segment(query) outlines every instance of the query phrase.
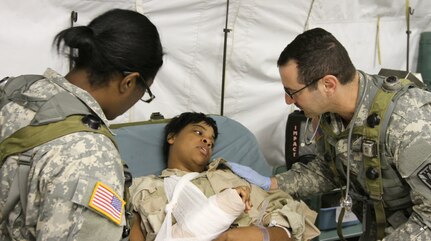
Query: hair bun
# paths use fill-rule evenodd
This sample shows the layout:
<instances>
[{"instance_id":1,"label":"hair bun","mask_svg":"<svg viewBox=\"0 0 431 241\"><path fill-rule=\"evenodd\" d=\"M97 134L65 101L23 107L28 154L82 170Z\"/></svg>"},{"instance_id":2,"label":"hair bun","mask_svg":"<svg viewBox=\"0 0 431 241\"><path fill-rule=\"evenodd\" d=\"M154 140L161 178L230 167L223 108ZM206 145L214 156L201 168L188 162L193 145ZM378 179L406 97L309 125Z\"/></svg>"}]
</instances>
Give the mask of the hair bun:
<instances>
[{"instance_id":1,"label":"hair bun","mask_svg":"<svg viewBox=\"0 0 431 241\"><path fill-rule=\"evenodd\" d=\"M87 46L92 46L93 44L92 45L94 38L94 32L90 27L86 26L77 26L69 29L68 35L66 39L68 39L67 43L70 47L75 48L79 48L77 49Z\"/></svg>"}]
</instances>

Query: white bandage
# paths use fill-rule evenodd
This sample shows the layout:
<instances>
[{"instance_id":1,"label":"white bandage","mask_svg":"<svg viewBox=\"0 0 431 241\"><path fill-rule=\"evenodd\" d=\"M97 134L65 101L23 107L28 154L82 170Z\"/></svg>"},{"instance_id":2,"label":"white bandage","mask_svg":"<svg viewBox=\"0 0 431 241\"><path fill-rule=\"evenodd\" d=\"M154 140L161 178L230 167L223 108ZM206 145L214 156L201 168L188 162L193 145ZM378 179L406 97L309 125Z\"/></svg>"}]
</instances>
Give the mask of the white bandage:
<instances>
[{"instance_id":1,"label":"white bandage","mask_svg":"<svg viewBox=\"0 0 431 241\"><path fill-rule=\"evenodd\" d=\"M230 227L230 225L242 211L244 207L240 198L236 191L234 191L234 195L230 197L239 199L240 205L240 213L236 210L229 213L225 212L219 205L217 201L217 195L212 196L208 199L206 203L199 208L194 208L192 203L190 203L189 211L186 215L186 222L181 223L180 225L190 232L194 234L194 236L205 235L217 233L220 233ZM231 204L236 202L232 200Z\"/></svg>"},{"instance_id":2,"label":"white bandage","mask_svg":"<svg viewBox=\"0 0 431 241\"><path fill-rule=\"evenodd\" d=\"M245 205L236 190L232 189L227 189L222 192L207 198L190 180L196 176L189 173L182 177L172 176L164 180L165 191L170 203L166 207L167 215L162 225L163 229L167 234L163 235L159 232L157 236L157 240L172 240L169 238L190 238L186 240L201 241L207 241L212 240L225 230L227 230L232 223L245 209ZM171 214L175 217L177 223L171 226L171 221L167 220ZM172 226L172 236L170 232Z\"/></svg>"}]
</instances>

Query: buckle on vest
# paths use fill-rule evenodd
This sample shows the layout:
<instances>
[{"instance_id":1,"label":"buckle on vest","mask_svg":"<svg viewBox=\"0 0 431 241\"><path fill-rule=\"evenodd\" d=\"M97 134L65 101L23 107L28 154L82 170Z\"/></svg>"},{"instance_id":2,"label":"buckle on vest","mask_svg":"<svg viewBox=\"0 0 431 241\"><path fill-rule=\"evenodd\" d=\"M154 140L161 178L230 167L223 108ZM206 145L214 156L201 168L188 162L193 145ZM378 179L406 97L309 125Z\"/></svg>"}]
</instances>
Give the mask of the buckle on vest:
<instances>
[{"instance_id":1,"label":"buckle on vest","mask_svg":"<svg viewBox=\"0 0 431 241\"><path fill-rule=\"evenodd\" d=\"M377 155L377 145L375 141L367 139L364 139L362 143L362 152L364 156L369 157L376 157Z\"/></svg>"},{"instance_id":2,"label":"buckle on vest","mask_svg":"<svg viewBox=\"0 0 431 241\"><path fill-rule=\"evenodd\" d=\"M101 124L101 120L97 117L93 115L90 114L85 116L81 119L82 123L83 123L87 125L92 129L97 130L100 128Z\"/></svg>"},{"instance_id":3,"label":"buckle on vest","mask_svg":"<svg viewBox=\"0 0 431 241\"><path fill-rule=\"evenodd\" d=\"M384 89L391 92L392 91L397 91L402 88L401 82L399 78L395 76L388 76L388 77L384 79L382 86Z\"/></svg>"}]
</instances>

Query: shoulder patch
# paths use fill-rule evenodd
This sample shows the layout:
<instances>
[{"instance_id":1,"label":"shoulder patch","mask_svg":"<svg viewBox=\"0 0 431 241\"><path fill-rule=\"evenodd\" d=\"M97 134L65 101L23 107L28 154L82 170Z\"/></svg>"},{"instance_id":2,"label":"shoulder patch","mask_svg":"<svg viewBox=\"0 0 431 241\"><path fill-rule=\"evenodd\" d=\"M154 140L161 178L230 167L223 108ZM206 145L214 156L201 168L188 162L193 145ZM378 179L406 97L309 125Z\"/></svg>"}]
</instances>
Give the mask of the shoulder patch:
<instances>
[{"instance_id":1,"label":"shoulder patch","mask_svg":"<svg viewBox=\"0 0 431 241\"><path fill-rule=\"evenodd\" d=\"M429 188L431 189L431 163L426 165L419 171L417 175L420 180Z\"/></svg>"},{"instance_id":2,"label":"shoulder patch","mask_svg":"<svg viewBox=\"0 0 431 241\"><path fill-rule=\"evenodd\" d=\"M110 220L119 225L120 225L124 211L124 207L125 203L121 197L106 185L99 181L98 181L94 188L88 205L99 213L106 217Z\"/></svg>"}]
</instances>

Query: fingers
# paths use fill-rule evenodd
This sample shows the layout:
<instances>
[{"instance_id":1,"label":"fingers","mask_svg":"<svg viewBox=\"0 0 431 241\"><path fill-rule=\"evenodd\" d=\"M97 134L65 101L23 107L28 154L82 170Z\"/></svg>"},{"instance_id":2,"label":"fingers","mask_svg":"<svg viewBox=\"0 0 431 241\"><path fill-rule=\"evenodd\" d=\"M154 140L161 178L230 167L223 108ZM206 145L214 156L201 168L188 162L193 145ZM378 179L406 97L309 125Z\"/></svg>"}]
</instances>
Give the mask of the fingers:
<instances>
[{"instance_id":1,"label":"fingers","mask_svg":"<svg viewBox=\"0 0 431 241\"><path fill-rule=\"evenodd\" d=\"M245 205L245 210L243 211L248 212L250 209L251 211L252 206L253 206L250 199L250 188L246 186L238 186L240 187L236 187L235 189L241 198L243 202Z\"/></svg>"},{"instance_id":2,"label":"fingers","mask_svg":"<svg viewBox=\"0 0 431 241\"><path fill-rule=\"evenodd\" d=\"M250 211L253 205L252 205L251 201L246 201L245 203L245 207L244 212L246 212L246 213Z\"/></svg>"},{"instance_id":3,"label":"fingers","mask_svg":"<svg viewBox=\"0 0 431 241\"><path fill-rule=\"evenodd\" d=\"M246 186L238 186L240 187L236 187L235 189L240 196L244 203L248 200L250 199L250 188Z\"/></svg>"}]
</instances>

